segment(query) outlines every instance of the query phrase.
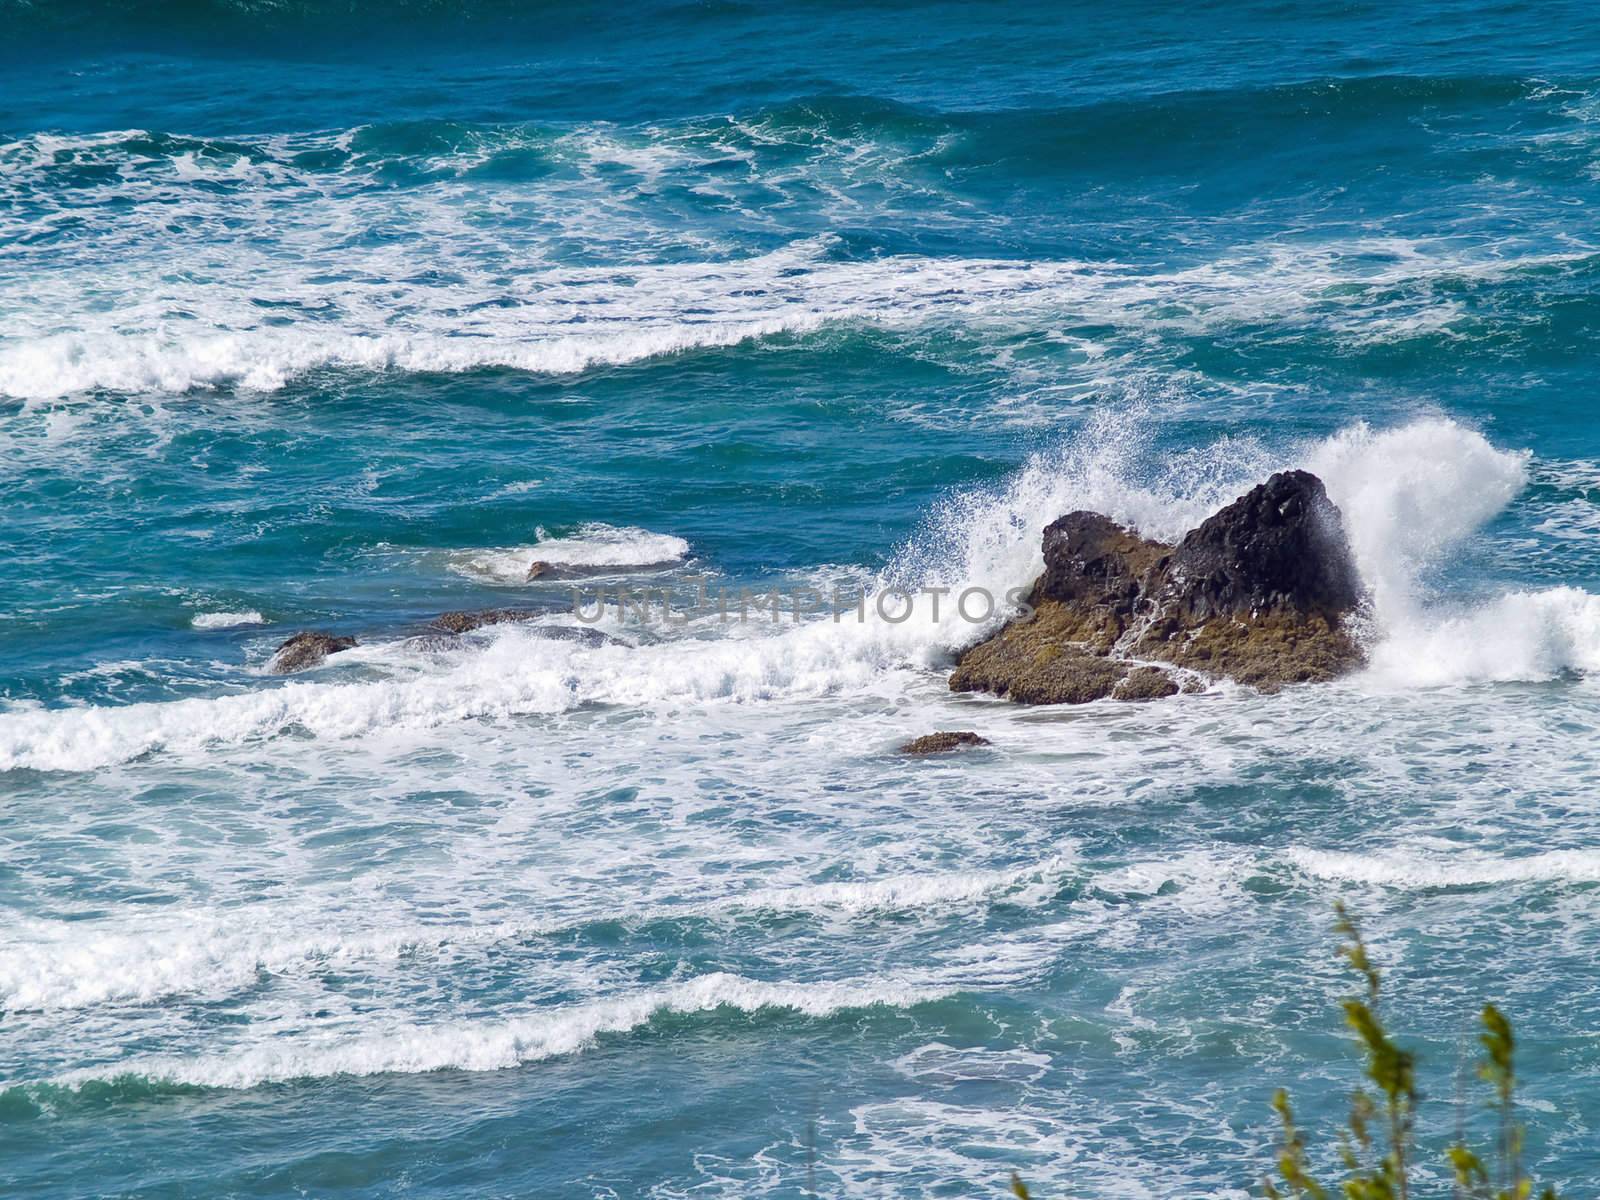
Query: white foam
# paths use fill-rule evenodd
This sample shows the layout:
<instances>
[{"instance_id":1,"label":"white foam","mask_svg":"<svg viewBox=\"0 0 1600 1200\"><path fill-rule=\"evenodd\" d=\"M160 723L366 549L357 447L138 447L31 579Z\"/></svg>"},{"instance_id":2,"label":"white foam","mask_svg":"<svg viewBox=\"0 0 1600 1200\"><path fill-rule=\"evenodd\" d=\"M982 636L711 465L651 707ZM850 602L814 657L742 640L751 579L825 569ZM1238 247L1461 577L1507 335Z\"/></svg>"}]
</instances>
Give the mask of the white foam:
<instances>
[{"instance_id":1,"label":"white foam","mask_svg":"<svg viewBox=\"0 0 1600 1200\"><path fill-rule=\"evenodd\" d=\"M952 989L882 980L867 984L844 982L771 983L720 972L635 993L554 1008L507 1020L482 1020L428 1025L402 1024L347 1036L301 1037L283 1036L217 1055L155 1055L131 1057L104 1066L68 1072L43 1082L74 1089L90 1082L135 1077L151 1081L218 1088L250 1088L264 1083L344 1075L498 1070L583 1051L605 1033L626 1033L660 1015L706 1013L725 1007L747 1013L771 1010L791 1011L816 1019L843 1011L881 1006L907 1007L947 995Z\"/></svg>"},{"instance_id":2,"label":"white foam","mask_svg":"<svg viewBox=\"0 0 1600 1200\"><path fill-rule=\"evenodd\" d=\"M418 730L462 720L558 713L593 704L645 707L812 698L884 684L898 672L937 669L1012 611L1005 601L1026 587L1042 568L1038 531L1057 515L1080 507L1105 512L1155 537L1174 538L1279 465L1301 461L1323 475L1345 518L1361 572L1373 591L1377 626L1368 680L1383 687L1549 678L1560 671L1600 667L1600 600L1577 589L1509 593L1478 607L1456 611L1426 597L1426 570L1508 503L1521 485L1526 455L1494 449L1478 432L1434 418L1383 432L1359 426L1281 460L1252 443L1233 441L1169 460L1159 473L1139 474L1150 456L1137 422L1101 421L1054 453L1035 457L1003 488L950 500L884 574L879 588L937 586L950 589L940 598L915 591L911 610L888 591L842 619L725 624L708 615L648 645L586 647L508 626L493 630L494 653L446 660L387 679L349 683L300 682L244 694L125 706L0 714L0 769L89 770L155 750L237 745L295 729L323 738L352 738L381 729ZM571 561L646 558L688 551L682 540L644 531L592 529L563 546ZM982 588L999 602L985 623L981 603L962 613L955 600L967 588Z\"/></svg>"},{"instance_id":3,"label":"white foam","mask_svg":"<svg viewBox=\"0 0 1600 1200\"><path fill-rule=\"evenodd\" d=\"M536 561L585 572L662 566L682 562L689 554L690 544L683 538L632 527L614 527L599 523L584 524L569 536L548 538L541 529L534 544L503 549L461 552L451 557L451 570L483 582L520 584L526 582L530 566Z\"/></svg>"},{"instance_id":4,"label":"white foam","mask_svg":"<svg viewBox=\"0 0 1600 1200\"><path fill-rule=\"evenodd\" d=\"M790 320L715 321L650 328L647 319L622 318L622 328L608 336L543 335L535 328L522 335L328 334L306 331L251 330L238 333L213 332L181 336L106 332L56 335L0 349L0 395L21 399L58 397L97 390L167 394L232 385L263 392L281 388L293 377L324 367L413 372L461 372L486 367L504 367L548 374L573 374L601 365L619 365L693 349L726 347L781 332L800 332L817 327L827 316L807 313Z\"/></svg>"},{"instance_id":5,"label":"white foam","mask_svg":"<svg viewBox=\"0 0 1600 1200\"><path fill-rule=\"evenodd\" d=\"M24 257L11 285L0 280L0 396L44 400L98 391L164 395L227 386L268 391L319 367L449 373L492 367L565 374L846 323L982 331L1082 323L1144 338L1152 329L1187 333L1264 320L1297 321L1355 341L1406 338L1447 329L1467 312L1432 285L1441 278L1474 280L1583 259L1587 251L1535 256L1508 246L1475 249L1455 241L1358 238L1316 244L1270 242L1239 247L1204 265L1175 271L1075 260L1034 261L902 255L847 262L838 237L809 237L748 257L710 235L686 243L682 224L636 204L637 182L727 159L729 149L704 131L595 129L572 132L544 149L581 160L580 175L531 184L530 209L563 212L562 238L584 241L592 267L553 263L520 221L501 231L463 216L482 196L464 176L493 155L540 141L537 133L513 127L466 131L442 162L444 177L404 190L369 186L381 160L359 155L342 171L304 170L294 162L303 151L346 153L359 131L241 142L224 148L180 142L156 150L139 130L65 138L46 135L0 146L0 190L25 188L34 205L53 190L34 176L82 160L127 166L113 181L69 190L78 203L118 203L120 214L65 260L56 241L25 236L73 211L7 220L0 205L0 240L53 255L39 271ZM858 170L862 147L830 142L797 181L788 162L768 182L779 189L802 183L812 204L838 169ZM202 244L179 276L165 269L175 213L196 227L235 230L225 242ZM413 246L427 243L435 270L419 277ZM402 235L376 242L367 235L379 226ZM619 180L605 165L626 165L633 182ZM269 221L271 239L248 236Z\"/></svg>"},{"instance_id":6,"label":"white foam","mask_svg":"<svg viewBox=\"0 0 1600 1200\"><path fill-rule=\"evenodd\" d=\"M560 713L591 704L643 707L754 702L815 697L866 687L897 670L923 670L943 662L951 647L972 639L974 630L947 597L933 620L933 598L919 597L913 617L903 622L884 619L869 602L864 620L826 618L799 625L758 614L749 624L723 624L715 614L703 617L672 640L644 646L582 646L509 625L490 629L493 652L445 660L437 672L356 683L295 682L243 694L131 705L0 714L0 769L88 771L159 749L188 750L243 744L295 729L320 738L350 738L380 730L420 730L462 720ZM1038 550L1013 545L999 564L984 562L981 569L1006 572L1020 584Z\"/></svg>"},{"instance_id":7,"label":"white foam","mask_svg":"<svg viewBox=\"0 0 1600 1200\"><path fill-rule=\"evenodd\" d=\"M1345 520L1347 535L1364 580L1372 591L1378 617L1388 627L1409 623L1416 618L1421 574L1503 510L1525 486L1529 454L1495 449L1481 433L1442 418L1419 420L1394 429L1376 431L1361 423L1311 448L1305 465L1322 478Z\"/></svg>"},{"instance_id":8,"label":"white foam","mask_svg":"<svg viewBox=\"0 0 1600 1200\"><path fill-rule=\"evenodd\" d=\"M1405 625L1391 626L1386 637L1372 648L1369 679L1406 686L1443 686L1474 682L1548 681L1570 671L1591 672L1600 670L1600 597L1577 588L1563 587L1531 592L1511 592L1456 613L1438 606Z\"/></svg>"},{"instance_id":9,"label":"white foam","mask_svg":"<svg viewBox=\"0 0 1600 1200\"><path fill-rule=\"evenodd\" d=\"M371 279L409 277L402 262L375 264L359 279L337 285L280 279L240 284L245 296L263 291L300 296L305 307L329 307L347 315L338 326L307 318L272 325L245 300L231 300L218 280L166 298L159 312L150 312L134 297L101 319L80 312L77 329L34 330L19 316L0 324L0 395L35 400L102 390L168 394L227 385L259 390L279 389L291 378L322 367L455 373L489 366L564 375L697 349L725 347L782 333L805 333L837 321L917 323L939 314L967 318L1038 305L1085 274L1079 263L1022 264L1000 260L897 258L851 263L827 259L832 240L823 237L743 260L590 268L542 267L521 272L508 287L498 258L491 273L459 263L472 276L467 284L377 288ZM171 320L162 314L175 308L209 313L205 322ZM75 311L70 295L61 295L62 311Z\"/></svg>"},{"instance_id":10,"label":"white foam","mask_svg":"<svg viewBox=\"0 0 1600 1200\"><path fill-rule=\"evenodd\" d=\"M956 1047L940 1042L931 1042L904 1055L892 1064L897 1071L921 1083L946 1086L975 1081L1008 1081L1035 1083L1046 1074L1053 1062L1049 1055L1021 1049L998 1051L980 1047Z\"/></svg>"},{"instance_id":11,"label":"white foam","mask_svg":"<svg viewBox=\"0 0 1600 1200\"><path fill-rule=\"evenodd\" d=\"M191 627L200 630L217 630L249 625L265 624L265 617L257 610L242 610L240 611L218 611L198 613L191 618Z\"/></svg>"},{"instance_id":12,"label":"white foam","mask_svg":"<svg viewBox=\"0 0 1600 1200\"><path fill-rule=\"evenodd\" d=\"M1039 905L1052 897L1070 860L1058 854L1041 863L1017 869L949 872L902 876L879 880L849 881L751 890L721 902L719 907L810 913L831 910L853 915L885 911L912 911L1005 897L1024 904Z\"/></svg>"},{"instance_id":13,"label":"white foam","mask_svg":"<svg viewBox=\"0 0 1600 1200\"><path fill-rule=\"evenodd\" d=\"M316 964L350 965L379 958L392 959L411 947L509 936L505 928L460 927L434 928L401 924L364 930L310 929L314 910L221 913L187 910L179 917L146 918L135 927L102 921L22 922L0 952L0 998L11 1011L44 1011L85 1008L110 1003L146 1003L184 994L218 999L255 984L261 971L279 975Z\"/></svg>"},{"instance_id":14,"label":"white foam","mask_svg":"<svg viewBox=\"0 0 1600 1200\"><path fill-rule=\"evenodd\" d=\"M1600 852L1585 850L1559 850L1514 857L1500 857L1476 851L1425 854L1400 850L1366 854L1295 848L1288 851L1288 859L1304 873L1318 879L1409 888L1431 888L1519 883L1600 883Z\"/></svg>"},{"instance_id":15,"label":"white foam","mask_svg":"<svg viewBox=\"0 0 1600 1200\"><path fill-rule=\"evenodd\" d=\"M251 906L232 911L192 910L129 921L18 921L0 952L0 1003L13 1012L87 1008L110 1003L147 1003L175 996L224 997L256 984L261 973L283 976L329 967L366 970L415 950L490 944L574 927L597 919L642 921L707 917L722 919L757 912L854 918L886 912L936 913L954 906L1002 901L1036 907L1053 897L1074 858L1058 854L1042 862L1004 869L894 874L875 879L751 888L710 899L691 897L611 904L601 911L570 910L538 920L428 923L367 905L351 920L329 896L295 905Z\"/></svg>"}]
</instances>

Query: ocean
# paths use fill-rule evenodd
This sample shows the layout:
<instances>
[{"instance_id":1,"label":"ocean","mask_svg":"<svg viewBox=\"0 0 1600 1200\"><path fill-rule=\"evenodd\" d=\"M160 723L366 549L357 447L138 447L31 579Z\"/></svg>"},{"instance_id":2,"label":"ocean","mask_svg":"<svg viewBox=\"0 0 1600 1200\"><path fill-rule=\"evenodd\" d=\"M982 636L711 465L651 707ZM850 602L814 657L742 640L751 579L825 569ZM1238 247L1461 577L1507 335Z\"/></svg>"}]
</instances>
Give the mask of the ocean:
<instances>
[{"instance_id":1,"label":"ocean","mask_svg":"<svg viewBox=\"0 0 1600 1200\"><path fill-rule=\"evenodd\" d=\"M1359 1067L1337 1005L1355 986L1335 955L1334 902L1358 915L1384 974L1386 1015L1421 1057L1425 1183L1443 1188L1477 1021L1491 999L1517 1022L1529 1165L1579 1195L1600 1175L1600 15L1576 3L755 4L8 3L0 25L0 1195L36 1197L998 1197L1015 1169L1039 1197L1252 1197L1274 1165L1273 1090L1288 1085L1323 1169ZM1004 596L1039 573L1041 527L1082 507L1171 539L1279 468L1315 471L1341 511L1370 601L1362 672L1266 695L1225 682L1159 702L1033 708L947 689L955 654L1001 622L931 607L931 587ZM305 672L269 673L275 647L305 629L359 642ZM895 747L932 730L975 730L991 747L917 760ZM438 613L498 607L535 614L455 636L429 630ZM595 609L602 593L667 595L677 618ZM690 600L764 595L741 620ZM880 615L889 588L918 596L907 620Z\"/></svg>"}]
</instances>

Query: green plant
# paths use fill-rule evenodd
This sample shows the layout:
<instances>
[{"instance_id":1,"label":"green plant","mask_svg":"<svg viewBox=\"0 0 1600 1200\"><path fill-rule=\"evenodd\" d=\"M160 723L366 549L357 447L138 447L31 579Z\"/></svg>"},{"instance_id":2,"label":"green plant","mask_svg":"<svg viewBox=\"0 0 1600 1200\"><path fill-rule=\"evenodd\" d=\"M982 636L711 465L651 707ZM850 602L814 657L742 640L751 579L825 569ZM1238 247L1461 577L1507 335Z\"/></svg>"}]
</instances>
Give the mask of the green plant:
<instances>
[{"instance_id":1,"label":"green plant","mask_svg":"<svg viewBox=\"0 0 1600 1200\"><path fill-rule=\"evenodd\" d=\"M1418 1098L1415 1055L1399 1046L1381 1019L1379 1009L1381 976L1371 959L1358 926L1342 904L1338 904L1336 930L1344 940L1338 952L1363 980L1363 995L1342 1002L1345 1016L1363 1053L1365 1084L1353 1093L1346 1127L1340 1131L1339 1157L1346 1174L1338 1190L1348 1200L1407 1200L1411 1193ZM1482 1013L1484 1059L1478 1074L1492 1086L1498 1129L1490 1165L1462 1140L1447 1149L1457 1200L1528 1200L1535 1185L1522 1166L1523 1129L1515 1120L1514 1038L1509 1020L1491 1004ZM1282 1130L1276 1168L1283 1187L1267 1179L1264 1187L1269 1200L1325 1200L1330 1192L1311 1175L1304 1136L1296 1125L1288 1093L1280 1088L1271 1100ZM1540 1193L1547 1200L1557 1200L1553 1187Z\"/></svg>"},{"instance_id":2,"label":"green plant","mask_svg":"<svg viewBox=\"0 0 1600 1200\"><path fill-rule=\"evenodd\" d=\"M1339 1158L1346 1174L1333 1194L1348 1200L1410 1200L1417 1110L1416 1056L1398 1044L1380 1017L1381 974L1373 962L1358 926L1342 903L1337 905L1335 930L1343 939L1338 953L1362 980L1362 995L1342 1002L1343 1012L1363 1055L1365 1083L1353 1092L1347 1121L1339 1136ZM1531 1200L1535 1185L1523 1168L1524 1129L1515 1119L1515 1040L1510 1020L1491 1003L1482 1010L1479 1042L1485 1053L1477 1074L1490 1085L1497 1129L1489 1162L1468 1146L1463 1137L1446 1150L1455 1200ZM1313 1177L1304 1136L1297 1126L1287 1091L1280 1088L1270 1101L1282 1129L1276 1164L1282 1187L1268 1178L1263 1187L1269 1200L1328 1200L1331 1192ZM1029 1200L1029 1191L1014 1172L1009 1186L1017 1200ZM1541 1200L1559 1200L1554 1187L1541 1190Z\"/></svg>"}]
</instances>

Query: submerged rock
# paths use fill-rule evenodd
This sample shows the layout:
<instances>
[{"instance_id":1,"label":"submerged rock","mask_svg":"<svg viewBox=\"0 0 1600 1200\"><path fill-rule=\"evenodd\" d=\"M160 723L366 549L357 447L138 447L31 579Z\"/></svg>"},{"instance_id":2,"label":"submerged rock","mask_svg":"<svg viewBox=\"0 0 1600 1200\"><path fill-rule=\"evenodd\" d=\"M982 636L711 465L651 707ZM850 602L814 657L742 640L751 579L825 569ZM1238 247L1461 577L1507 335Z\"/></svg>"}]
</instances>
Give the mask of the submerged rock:
<instances>
[{"instance_id":1,"label":"submerged rock","mask_svg":"<svg viewBox=\"0 0 1600 1200\"><path fill-rule=\"evenodd\" d=\"M508 623L518 623L529 622L548 615L545 611L520 609L490 609L474 611L454 611L441 614L431 623L433 627L451 634L461 634L486 626Z\"/></svg>"},{"instance_id":2,"label":"submerged rock","mask_svg":"<svg viewBox=\"0 0 1600 1200\"><path fill-rule=\"evenodd\" d=\"M279 674L290 673L319 665L330 655L355 647L357 643L353 637L339 636L318 632L300 632L281 643L265 668L267 672Z\"/></svg>"},{"instance_id":3,"label":"submerged rock","mask_svg":"<svg viewBox=\"0 0 1600 1200\"><path fill-rule=\"evenodd\" d=\"M959 749L988 746L991 742L972 731L940 731L913 739L899 747L899 753L917 756L944 753Z\"/></svg>"},{"instance_id":4,"label":"submerged rock","mask_svg":"<svg viewBox=\"0 0 1600 1200\"><path fill-rule=\"evenodd\" d=\"M1173 546L1146 539L1097 513L1073 512L1047 526L1043 535L1045 566L1028 599L1034 610L963 654L949 683L954 691L990 691L1025 703L1082 703L1107 697L1150 700L1187 689L1151 660L1268 689L1287 683L1328 680L1360 664L1362 651L1347 626L1362 599L1359 578L1344 537L1342 519L1318 478L1302 470L1276 474L1208 519Z\"/></svg>"},{"instance_id":5,"label":"submerged rock","mask_svg":"<svg viewBox=\"0 0 1600 1200\"><path fill-rule=\"evenodd\" d=\"M544 625L533 631L539 636L552 640L574 642L586 646L592 647L629 644L622 640L596 629L580 626L556 625Z\"/></svg>"},{"instance_id":6,"label":"submerged rock","mask_svg":"<svg viewBox=\"0 0 1600 1200\"><path fill-rule=\"evenodd\" d=\"M550 610L508 609L489 609L474 611L455 611L442 614L431 623L432 628L454 636L485 627L502 624L526 624L551 616ZM617 639L599 630L587 627L553 624L542 624L529 631L537 636L552 640L571 641L590 646L617 644Z\"/></svg>"}]
</instances>

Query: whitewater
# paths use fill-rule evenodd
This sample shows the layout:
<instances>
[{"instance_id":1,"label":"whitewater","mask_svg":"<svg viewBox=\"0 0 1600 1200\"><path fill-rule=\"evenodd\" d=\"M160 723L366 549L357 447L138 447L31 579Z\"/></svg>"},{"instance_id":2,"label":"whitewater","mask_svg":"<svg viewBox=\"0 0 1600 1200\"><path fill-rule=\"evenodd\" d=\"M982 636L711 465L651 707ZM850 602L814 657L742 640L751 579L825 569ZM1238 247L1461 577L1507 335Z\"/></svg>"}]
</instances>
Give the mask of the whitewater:
<instances>
[{"instance_id":1,"label":"whitewater","mask_svg":"<svg viewBox=\"0 0 1600 1200\"><path fill-rule=\"evenodd\" d=\"M482 644L443 654L411 637L381 641L345 658L385 677L354 682L291 682L212 698L26 712L0 717L0 770L85 771L161 750L202 751L294 734L341 740L391 729L422 729L453 722L559 713L594 704L659 709L690 703L783 701L882 687L892 671L934 673L1006 617L1004 610L976 626L951 600L940 608L929 588L976 589L999 598L1026 588L1043 567L1037 531L1064 511L1102 511L1152 537L1173 539L1271 470L1304 465L1318 473L1341 510L1370 601L1369 668L1354 686L1393 687L1538 680L1600 668L1600 597L1575 588L1511 591L1465 606L1428 601L1418 584L1425 571L1503 510L1525 484L1527 454L1496 449L1482 435L1443 418L1383 431L1355 426L1280 462L1263 449L1238 455L1232 478L1166 479L1159 490L1129 481L1125 430L1103 423L1077 445L1036 459L993 494L951 498L928 532L901 550L895 605L878 605L876 591L844 620L827 616L729 631L726 618L684 616L681 632L666 624L647 645L584 646L517 625L490 627ZM589 528L588 534L468 557L468 570L519 580L532 560L618 569L681 560L689 544L672 536ZM550 621L571 630L587 607L581 589ZM588 607L626 632L626 612ZM913 606L908 617L898 605L903 594Z\"/></svg>"},{"instance_id":2,"label":"whitewater","mask_svg":"<svg viewBox=\"0 0 1600 1200\"><path fill-rule=\"evenodd\" d=\"M1600 76L1590 13L1463 9L1153 12L645 5L630 14L473 5L0 6L0 1188L0 1193L77 1195L766 1197L997 1196L1017 1170L1038 1196L1253 1196L1273 1162L1272 1090L1288 1085L1325 1171L1356 1073L1337 1004L1352 992L1330 928L1336 900L1360 915L1430 1098L1421 1136L1446 1140L1486 1000L1515 1019L1530 1165L1580 1193L1597 1143L1600 824L1600 450L1595 446ZM1278 470L1314 472L1339 510L1362 585L1359 671L1266 694L1219 679L1158 702L1031 708L947 687L958 655L1005 622L1042 568L1041 529L1079 509L1171 541ZM277 648L301 630L355 640L312 667L277 674ZM920 759L897 748L935 730L976 732L987 745ZM674 619L599 602L623 592L658 597ZM440 614L513 613L456 635ZM714 598L779 595L739 616Z\"/></svg>"}]
</instances>

